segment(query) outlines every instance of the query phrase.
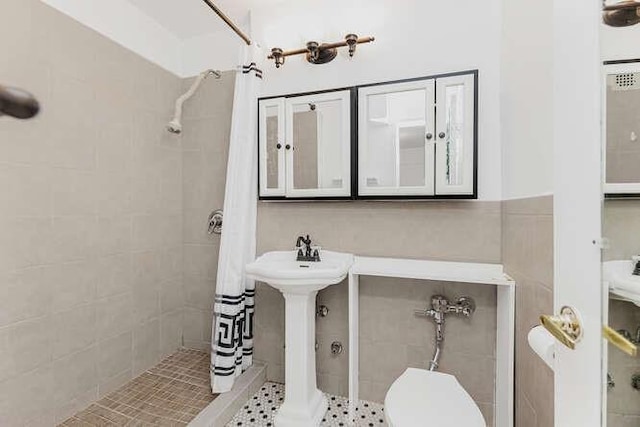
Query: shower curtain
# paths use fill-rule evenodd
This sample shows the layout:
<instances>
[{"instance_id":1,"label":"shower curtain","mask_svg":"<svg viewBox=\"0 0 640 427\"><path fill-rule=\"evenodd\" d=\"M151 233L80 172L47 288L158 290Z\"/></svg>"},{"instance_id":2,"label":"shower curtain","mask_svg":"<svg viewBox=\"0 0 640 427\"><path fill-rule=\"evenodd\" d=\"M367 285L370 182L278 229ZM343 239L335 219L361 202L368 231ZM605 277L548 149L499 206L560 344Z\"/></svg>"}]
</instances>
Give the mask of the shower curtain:
<instances>
[{"instance_id":1,"label":"shower curtain","mask_svg":"<svg viewBox=\"0 0 640 427\"><path fill-rule=\"evenodd\" d=\"M252 364L253 350L253 324L255 283L244 274L244 266L255 259L257 199L257 99L262 73L255 63L260 56L258 49L253 45L243 47L242 64L238 68L236 77L224 202L224 218L219 255L212 335L212 346L210 370L212 392L221 393L231 390L236 378Z\"/></svg>"}]
</instances>

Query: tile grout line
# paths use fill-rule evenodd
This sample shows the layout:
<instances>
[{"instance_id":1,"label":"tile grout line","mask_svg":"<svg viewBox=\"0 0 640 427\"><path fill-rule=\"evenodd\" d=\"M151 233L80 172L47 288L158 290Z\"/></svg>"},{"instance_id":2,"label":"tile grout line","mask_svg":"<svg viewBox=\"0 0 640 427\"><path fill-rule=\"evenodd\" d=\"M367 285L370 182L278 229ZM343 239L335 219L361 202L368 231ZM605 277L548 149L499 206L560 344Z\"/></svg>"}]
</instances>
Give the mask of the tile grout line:
<instances>
[{"instance_id":1,"label":"tile grout line","mask_svg":"<svg viewBox=\"0 0 640 427\"><path fill-rule=\"evenodd\" d=\"M170 423L185 425L218 396L212 394L206 386L197 383L199 379L196 375L184 375L185 371L196 374L199 366L203 367L202 371L208 373L208 364L202 362L208 358L206 352L188 349L180 349L174 353L165 357L155 365L129 381L118 389L65 420L61 425L72 425L76 423L94 425L95 418L109 425L116 425L121 424L102 415L113 414L125 419L127 426L132 422L139 421L144 423L151 419L158 423L163 420ZM176 377L172 377L167 373L173 369L176 373ZM184 380L184 376L188 379L193 379L193 383ZM95 408L102 410L103 414L96 412ZM166 374L151 372L160 370ZM169 408L163 406L163 403L169 405Z\"/></svg>"}]
</instances>

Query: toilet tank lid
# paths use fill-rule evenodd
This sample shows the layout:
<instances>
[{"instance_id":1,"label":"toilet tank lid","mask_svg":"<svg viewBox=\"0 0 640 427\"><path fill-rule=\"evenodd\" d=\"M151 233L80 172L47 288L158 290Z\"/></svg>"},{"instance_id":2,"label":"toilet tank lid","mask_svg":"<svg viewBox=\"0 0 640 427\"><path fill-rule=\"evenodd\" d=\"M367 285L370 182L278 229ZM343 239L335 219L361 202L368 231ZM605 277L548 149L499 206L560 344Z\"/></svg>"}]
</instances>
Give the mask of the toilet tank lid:
<instances>
[{"instance_id":1,"label":"toilet tank lid","mask_svg":"<svg viewBox=\"0 0 640 427\"><path fill-rule=\"evenodd\" d=\"M486 427L486 423L478 407L466 390L460 385L455 376L444 373L427 371L422 369L408 368L392 385L385 398L385 411L390 424L395 427L402 427L417 426L416 422L425 422L419 425L430 425L442 427L451 426L480 427Z\"/></svg>"}]
</instances>

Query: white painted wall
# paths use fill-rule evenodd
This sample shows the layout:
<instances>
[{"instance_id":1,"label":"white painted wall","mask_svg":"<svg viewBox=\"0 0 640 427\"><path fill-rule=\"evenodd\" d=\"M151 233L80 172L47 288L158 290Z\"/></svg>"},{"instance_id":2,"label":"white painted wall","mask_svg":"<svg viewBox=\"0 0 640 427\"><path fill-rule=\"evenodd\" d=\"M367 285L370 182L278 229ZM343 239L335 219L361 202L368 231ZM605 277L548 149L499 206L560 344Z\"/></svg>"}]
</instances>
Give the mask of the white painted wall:
<instances>
[{"instance_id":1,"label":"white painted wall","mask_svg":"<svg viewBox=\"0 0 640 427\"><path fill-rule=\"evenodd\" d=\"M229 29L209 34L186 39L182 43L182 61L181 76L186 77L193 76L198 74L203 70L210 68L221 70L228 70L233 69L238 65L240 50L244 43L236 34Z\"/></svg>"},{"instance_id":2,"label":"white painted wall","mask_svg":"<svg viewBox=\"0 0 640 427\"><path fill-rule=\"evenodd\" d=\"M502 190L501 180L500 77L500 45L501 9L500 0L462 0L454 2L415 0L356 0L350 1L326 0L322 2L294 2L252 11L253 36L266 48L277 46L286 49L302 47L307 40L328 41L340 40L349 32L377 37L375 43L359 46L355 57L350 61L344 48L332 63L316 66L306 63L302 56L287 58L284 68L276 69L272 62L264 64L263 95L276 95L429 75L476 68L480 70L479 169L479 198L483 200L500 200Z\"/></svg>"},{"instance_id":3,"label":"white painted wall","mask_svg":"<svg viewBox=\"0 0 640 427\"><path fill-rule=\"evenodd\" d=\"M265 63L264 94L281 94L422 76L476 68L480 70L479 169L479 198L483 200L500 200L502 195L500 104L500 54L501 0L462 0L455 2L412 0L395 1L391 0L326 0L322 2L290 1L258 8L252 12L253 37L265 50L265 55L271 47L298 48L308 40L331 41L342 39L347 32L377 36L373 44L359 46L355 58L351 61L343 49L336 60L324 66L312 66L299 57L288 58L284 67L276 71L272 63ZM206 68L231 69L236 65L241 41L230 31L225 29L213 34L181 40L125 0L102 1L98 0L43 0L110 38L182 77L194 75ZM248 27L247 20L241 26Z\"/></svg>"},{"instance_id":4,"label":"white painted wall","mask_svg":"<svg viewBox=\"0 0 640 427\"><path fill-rule=\"evenodd\" d=\"M533 2L526 0L503 0L503 10L501 68L501 122L503 157L503 199L514 199L549 194L553 192L553 52L553 35L553 0L540 0Z\"/></svg>"},{"instance_id":5,"label":"white painted wall","mask_svg":"<svg viewBox=\"0 0 640 427\"><path fill-rule=\"evenodd\" d=\"M186 38L182 38L161 25L142 10L126 0L111 0L107 2L100 0L41 0L87 26L152 62L181 77L191 77L208 68L223 70L233 69L238 64L239 50L244 42L223 24L218 23L219 18L206 7L202 12L216 22L212 27L219 29L209 34ZM193 19L194 11L175 16L175 20L184 20ZM249 27L249 16L236 22L240 27L245 29Z\"/></svg>"},{"instance_id":6,"label":"white painted wall","mask_svg":"<svg viewBox=\"0 0 640 427\"><path fill-rule=\"evenodd\" d=\"M177 75L183 76L182 69L182 42L174 35L140 10L125 0L111 0L107 1L99 0L41 0L94 30Z\"/></svg>"},{"instance_id":7,"label":"white painted wall","mask_svg":"<svg viewBox=\"0 0 640 427\"><path fill-rule=\"evenodd\" d=\"M640 43L637 42L640 40L640 25L635 25L630 27L618 28L610 27L605 25L601 25L601 51L603 60L635 59L640 58Z\"/></svg>"}]
</instances>

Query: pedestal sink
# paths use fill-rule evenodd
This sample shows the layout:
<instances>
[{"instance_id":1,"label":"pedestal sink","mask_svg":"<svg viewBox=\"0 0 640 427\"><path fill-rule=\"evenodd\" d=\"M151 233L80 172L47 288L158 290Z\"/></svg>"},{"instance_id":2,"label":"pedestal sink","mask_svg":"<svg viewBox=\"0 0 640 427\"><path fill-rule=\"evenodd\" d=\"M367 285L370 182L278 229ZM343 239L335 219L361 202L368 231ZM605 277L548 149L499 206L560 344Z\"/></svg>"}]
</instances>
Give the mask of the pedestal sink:
<instances>
[{"instance_id":1,"label":"pedestal sink","mask_svg":"<svg viewBox=\"0 0 640 427\"><path fill-rule=\"evenodd\" d=\"M603 267L603 279L605 283L609 288L610 293L622 300L626 300L640 306L640 276L632 275L637 261L635 260L616 260L604 262Z\"/></svg>"},{"instance_id":2,"label":"pedestal sink","mask_svg":"<svg viewBox=\"0 0 640 427\"><path fill-rule=\"evenodd\" d=\"M323 394L318 390L316 382L315 347L315 299L319 290L342 281L346 276L353 261L353 255L322 250L319 262L297 262L295 251L278 251L266 253L245 267L249 278L266 283L282 292L285 298L285 399L275 418L275 427L310 427L319 425L327 409L327 401Z\"/></svg>"}]
</instances>

